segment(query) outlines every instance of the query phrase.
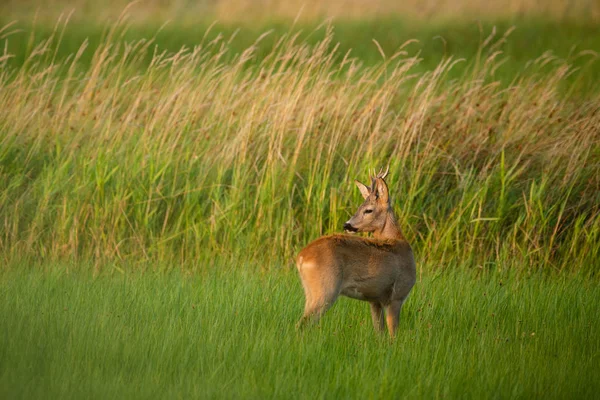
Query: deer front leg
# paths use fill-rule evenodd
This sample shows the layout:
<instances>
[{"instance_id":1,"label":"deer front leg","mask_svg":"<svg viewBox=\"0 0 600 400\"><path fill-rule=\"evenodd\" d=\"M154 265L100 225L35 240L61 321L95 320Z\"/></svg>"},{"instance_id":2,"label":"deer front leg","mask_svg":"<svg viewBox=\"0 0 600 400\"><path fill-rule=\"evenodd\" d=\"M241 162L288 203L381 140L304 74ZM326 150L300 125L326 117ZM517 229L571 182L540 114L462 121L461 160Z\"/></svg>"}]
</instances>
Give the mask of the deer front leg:
<instances>
[{"instance_id":1,"label":"deer front leg","mask_svg":"<svg viewBox=\"0 0 600 400\"><path fill-rule=\"evenodd\" d=\"M370 302L370 307L371 313L374 329L378 332L383 332L385 328L385 324L383 316L383 310L382 305L378 302Z\"/></svg>"},{"instance_id":2,"label":"deer front leg","mask_svg":"<svg viewBox=\"0 0 600 400\"><path fill-rule=\"evenodd\" d=\"M394 338L396 333L399 321L399 317L401 309L405 299L400 300L393 300L390 304L386 306L386 320L389 333L392 338Z\"/></svg>"}]
</instances>

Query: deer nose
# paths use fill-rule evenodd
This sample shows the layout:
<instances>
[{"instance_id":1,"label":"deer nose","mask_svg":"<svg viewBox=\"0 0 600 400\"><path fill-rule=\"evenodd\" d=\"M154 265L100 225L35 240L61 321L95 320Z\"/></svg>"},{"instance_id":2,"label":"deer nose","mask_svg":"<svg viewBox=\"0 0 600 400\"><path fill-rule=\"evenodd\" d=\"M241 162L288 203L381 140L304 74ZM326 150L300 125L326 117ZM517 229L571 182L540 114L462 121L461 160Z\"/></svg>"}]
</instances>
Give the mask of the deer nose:
<instances>
[{"instance_id":1,"label":"deer nose","mask_svg":"<svg viewBox=\"0 0 600 400\"><path fill-rule=\"evenodd\" d=\"M348 232L357 232L357 229L350 224L351 223L346 222L343 227L344 230Z\"/></svg>"}]
</instances>

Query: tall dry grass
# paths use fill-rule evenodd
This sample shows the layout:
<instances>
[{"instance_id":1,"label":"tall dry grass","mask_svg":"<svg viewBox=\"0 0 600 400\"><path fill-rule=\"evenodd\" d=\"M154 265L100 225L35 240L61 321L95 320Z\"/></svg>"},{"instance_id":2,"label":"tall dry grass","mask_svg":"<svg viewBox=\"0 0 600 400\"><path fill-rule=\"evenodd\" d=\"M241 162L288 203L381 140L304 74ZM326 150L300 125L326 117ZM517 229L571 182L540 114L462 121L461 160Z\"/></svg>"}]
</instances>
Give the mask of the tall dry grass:
<instances>
[{"instance_id":1,"label":"tall dry grass","mask_svg":"<svg viewBox=\"0 0 600 400\"><path fill-rule=\"evenodd\" d=\"M367 69L349 55L339 54L330 36L313 47L298 40L295 32L281 37L266 58L256 61L253 46L226 62L228 38L221 38L170 54L155 47L150 39L126 44L121 38L122 28L117 24L98 48L88 49L85 44L64 62L54 58L62 31L32 50L23 67L11 68L6 53L0 61L0 253L5 261L22 257L105 261L193 263L218 257L236 262L250 258L267 266L285 265L301 245L321 234L338 231L360 201L351 180L364 179L371 168L390 164L390 191L404 231L414 244L421 268L443 268L458 265L486 268L550 269L596 273L600 245L599 182L600 99L597 94L581 99L564 87L567 74L577 74L563 61L547 56L532 61L528 71L506 86L494 79L494 72L500 65L504 37L489 37L461 80L447 80L447 72L459 61L448 58L427 74L412 72L419 59L402 48L395 54L382 54L382 63ZM90 67L84 67L77 61L85 50L95 53ZM141 61L151 55L149 66Z\"/></svg>"}]
</instances>

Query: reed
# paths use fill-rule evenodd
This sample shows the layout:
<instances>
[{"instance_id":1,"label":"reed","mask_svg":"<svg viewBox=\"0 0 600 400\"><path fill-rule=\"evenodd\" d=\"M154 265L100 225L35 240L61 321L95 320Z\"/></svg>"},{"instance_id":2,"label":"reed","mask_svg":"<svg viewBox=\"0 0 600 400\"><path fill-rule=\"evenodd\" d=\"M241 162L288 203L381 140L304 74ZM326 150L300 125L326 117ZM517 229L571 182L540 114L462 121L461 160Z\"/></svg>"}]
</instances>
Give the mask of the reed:
<instances>
[{"instance_id":1,"label":"reed","mask_svg":"<svg viewBox=\"0 0 600 400\"><path fill-rule=\"evenodd\" d=\"M175 52L162 51L149 39L126 41L124 23L115 23L99 46L89 49L86 42L70 57L56 57L66 22L59 24L50 38L31 48L24 63L12 66L7 52L0 59L0 253L5 262L23 257L46 260L82 260L139 262L158 261L171 265L220 257L238 261L258 259L265 268L287 265L300 247L322 234L336 232L360 201L351 182L375 166L389 165L394 208L416 254L436 270L455 265L488 268L542 269L591 273L597 269L600 225L599 177L600 99L597 93L584 97L569 89L567 77L580 73L563 60L547 54L533 61L507 85L494 78L507 37L492 32L473 59L465 61L446 57L434 70L416 70L421 60L404 46L371 67L338 50L326 25L324 39L314 44L305 43L294 30L278 36L267 55L256 58L257 43L238 54L229 54L228 37L218 37ZM448 79L449 70L462 61L468 65L458 79ZM79 62L84 52L93 52L90 63Z\"/></svg>"}]
</instances>

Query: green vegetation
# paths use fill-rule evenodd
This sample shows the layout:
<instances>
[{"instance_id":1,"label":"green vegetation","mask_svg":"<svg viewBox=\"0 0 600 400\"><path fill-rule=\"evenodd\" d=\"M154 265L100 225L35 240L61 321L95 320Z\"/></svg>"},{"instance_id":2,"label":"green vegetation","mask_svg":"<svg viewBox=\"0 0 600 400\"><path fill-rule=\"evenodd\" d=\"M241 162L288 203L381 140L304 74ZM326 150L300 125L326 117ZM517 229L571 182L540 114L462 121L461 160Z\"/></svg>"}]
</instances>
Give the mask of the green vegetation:
<instances>
[{"instance_id":1,"label":"green vegetation","mask_svg":"<svg viewBox=\"0 0 600 400\"><path fill-rule=\"evenodd\" d=\"M508 84L517 74L527 74L529 62L548 52L569 62L574 67L583 69L577 73L578 90L599 90L600 70L597 63L589 64L595 57L588 53L580 54L587 50L600 50L600 25L592 22L531 20L516 19L478 22L474 20L466 21L437 21L426 24L413 22L398 17L376 20L334 21L330 49L339 46L336 60L341 61L346 52L368 66L381 64L382 56L374 40L389 57L408 41L413 41L406 49L412 54L418 54L422 61L415 69L421 72L435 69L442 59L449 56L472 61L477 53L481 44L492 31L496 31L498 36L510 31L509 40L500 47L503 64L495 73L494 78ZM163 25L162 21L145 24L134 24L122 33L122 42L131 42L152 38L159 49L176 52L183 47L192 48L203 42L209 42L221 36L228 42L228 52L222 59L229 60L254 45L259 37L264 36L256 46L255 60L261 60L268 56L278 39L290 31L299 32L299 41L315 46L326 37L326 30L318 27L323 25L308 21L293 28L286 22L265 22L253 25L197 23L182 26L173 22ZM92 62L94 51L103 41L107 33L108 23L72 21L65 26L59 24L59 29L64 32L56 49L56 59L63 60L76 53L84 41L90 43L79 59L80 65L89 66ZM7 48L12 57L10 63L15 66L23 65L34 44L50 37L57 28L56 24L30 23L0 17L0 26L12 22ZM454 78L461 76L468 67L469 61L455 66L448 76ZM150 63L153 54L148 53L144 59L146 64Z\"/></svg>"},{"instance_id":2,"label":"green vegetation","mask_svg":"<svg viewBox=\"0 0 600 400\"><path fill-rule=\"evenodd\" d=\"M420 59L401 50L370 68L334 49L332 33L312 46L293 33L282 35L267 55L257 58L254 46L235 56L223 40L215 40L175 53L157 50L151 41L123 42L116 26L93 51L91 65L78 63L87 46L63 61L56 55L61 32L33 49L25 62L15 68L6 63L0 76L0 128L3 133L0 154L0 249L7 261L28 257L39 259L182 263L226 254L236 260L260 260L265 267L288 264L301 245L324 233L338 230L360 201L351 180L365 178L370 167L389 164L391 188L402 224L418 253L437 261L438 268L460 265L595 273L599 249L599 93L583 96L566 77L578 82L581 72L556 57L544 54L506 86L495 79L499 51L507 38L489 36L456 80L448 76L459 61L445 57L433 70L422 72Z\"/></svg>"},{"instance_id":3,"label":"green vegetation","mask_svg":"<svg viewBox=\"0 0 600 400\"><path fill-rule=\"evenodd\" d=\"M600 75L596 52L600 47L600 31L593 19L490 18L478 25L468 19L420 21L393 16L361 20L339 19L330 25L304 19L292 27L284 19L240 24L174 23L159 31L161 21L104 24L90 14L65 24L27 18L0 31L0 394L2 398L334 397L339 398L457 397L590 398L600 389L599 291L600 227ZM393 342L372 332L366 304L342 299L317 326L297 334L293 327L303 308L302 292L292 260L302 246L323 234L337 232L361 201L352 180L367 180L370 169L390 165L388 182L398 219L417 256L418 282L402 313L399 337ZM17 11L0 16L7 24Z\"/></svg>"},{"instance_id":4,"label":"green vegetation","mask_svg":"<svg viewBox=\"0 0 600 400\"><path fill-rule=\"evenodd\" d=\"M600 288L581 279L547 279L538 275L516 279L510 274L458 271L426 276L418 283L402 314L401 333L392 345L386 336L374 336L366 303L341 298L318 326L297 334L293 326L302 311L301 287L295 275L276 270L258 275L252 265L221 266L208 270L199 265L196 273L122 274L93 278L87 273L66 273L71 267L60 265L41 270L20 265L1 275L0 310L3 332L0 336L0 395L4 398L133 398L431 398L593 398L600 388L598 365L600 361L599 320Z\"/></svg>"}]
</instances>

